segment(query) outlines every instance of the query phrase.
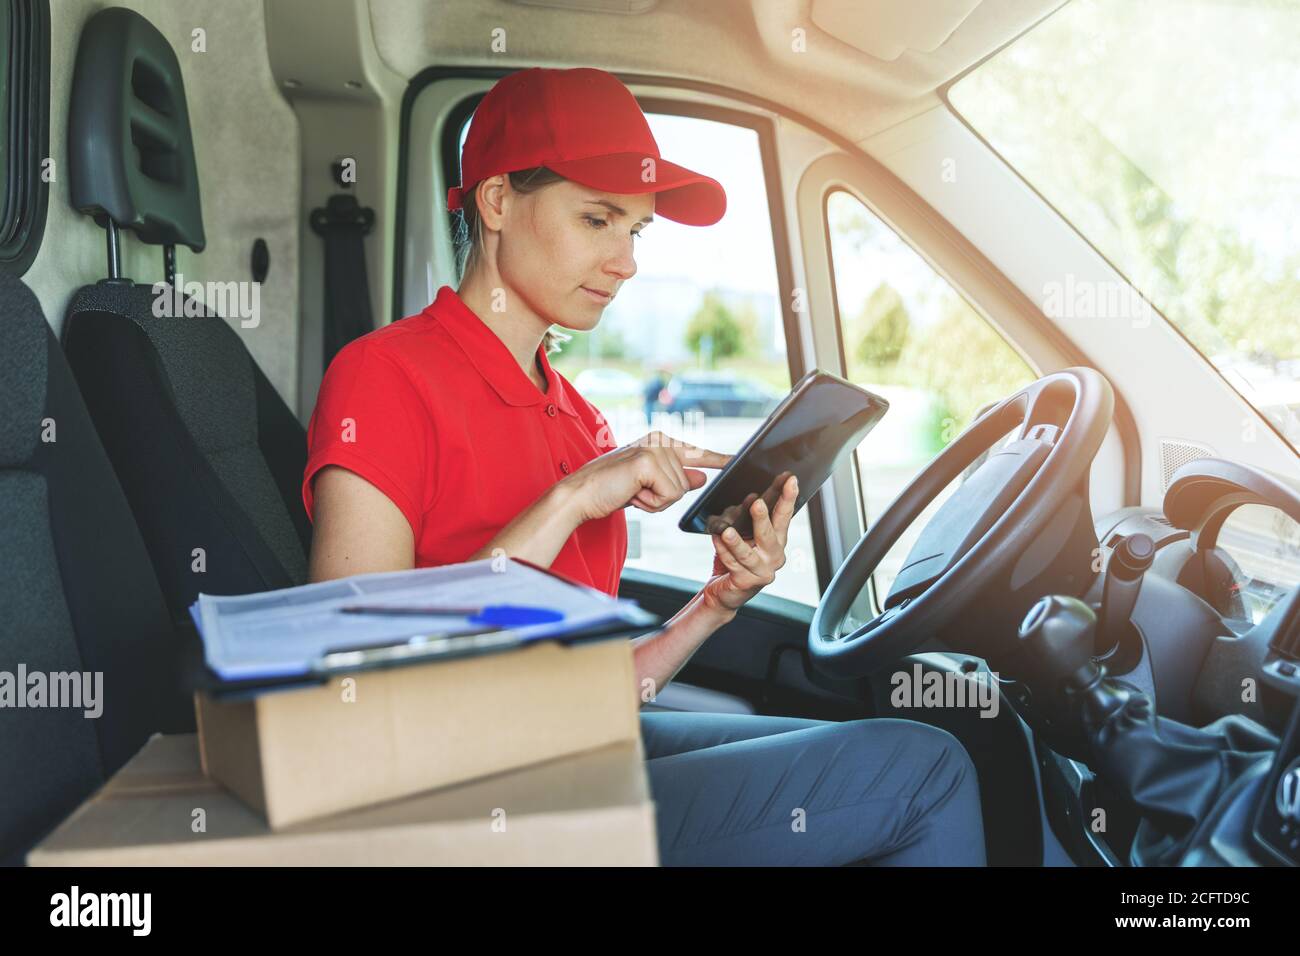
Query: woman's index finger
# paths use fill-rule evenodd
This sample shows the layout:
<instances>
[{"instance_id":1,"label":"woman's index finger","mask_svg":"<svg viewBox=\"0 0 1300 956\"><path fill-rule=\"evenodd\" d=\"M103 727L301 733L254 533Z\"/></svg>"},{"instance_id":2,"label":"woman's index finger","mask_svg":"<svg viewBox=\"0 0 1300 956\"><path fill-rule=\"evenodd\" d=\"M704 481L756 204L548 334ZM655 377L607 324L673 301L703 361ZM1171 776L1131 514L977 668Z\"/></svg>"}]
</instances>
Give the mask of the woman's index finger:
<instances>
[{"instance_id":1,"label":"woman's index finger","mask_svg":"<svg viewBox=\"0 0 1300 956\"><path fill-rule=\"evenodd\" d=\"M694 467L715 468L725 467L735 456L731 454L725 454L695 446L685 442L675 442L672 447L681 461Z\"/></svg>"}]
</instances>

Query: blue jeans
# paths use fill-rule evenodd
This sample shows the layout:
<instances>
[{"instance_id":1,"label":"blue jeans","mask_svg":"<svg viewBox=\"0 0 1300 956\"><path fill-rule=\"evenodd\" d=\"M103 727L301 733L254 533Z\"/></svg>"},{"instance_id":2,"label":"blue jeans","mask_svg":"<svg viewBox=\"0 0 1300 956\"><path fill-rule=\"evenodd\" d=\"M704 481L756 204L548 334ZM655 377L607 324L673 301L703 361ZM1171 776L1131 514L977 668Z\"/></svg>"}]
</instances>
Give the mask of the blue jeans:
<instances>
[{"instance_id":1,"label":"blue jeans","mask_svg":"<svg viewBox=\"0 0 1300 956\"><path fill-rule=\"evenodd\" d=\"M806 865L983 866L985 850L976 772L966 750L950 733L918 722L886 718L838 722L786 717L654 711L640 715L650 786L656 805L660 857L662 865Z\"/></svg>"}]
</instances>

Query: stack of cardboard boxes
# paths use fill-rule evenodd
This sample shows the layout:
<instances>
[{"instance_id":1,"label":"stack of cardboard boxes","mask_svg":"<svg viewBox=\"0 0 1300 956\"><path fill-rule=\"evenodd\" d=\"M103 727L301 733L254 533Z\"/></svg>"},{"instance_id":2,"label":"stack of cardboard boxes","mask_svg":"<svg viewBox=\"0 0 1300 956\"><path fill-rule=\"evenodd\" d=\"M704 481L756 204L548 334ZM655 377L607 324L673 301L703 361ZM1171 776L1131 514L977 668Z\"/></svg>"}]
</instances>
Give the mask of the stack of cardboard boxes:
<instances>
[{"instance_id":1,"label":"stack of cardboard boxes","mask_svg":"<svg viewBox=\"0 0 1300 956\"><path fill-rule=\"evenodd\" d=\"M28 855L31 865L653 865L657 862L654 813L645 774L630 643L623 637L569 645L546 641L507 653L340 676L320 685L229 701L196 694L198 735L156 736L95 795Z\"/></svg>"}]
</instances>

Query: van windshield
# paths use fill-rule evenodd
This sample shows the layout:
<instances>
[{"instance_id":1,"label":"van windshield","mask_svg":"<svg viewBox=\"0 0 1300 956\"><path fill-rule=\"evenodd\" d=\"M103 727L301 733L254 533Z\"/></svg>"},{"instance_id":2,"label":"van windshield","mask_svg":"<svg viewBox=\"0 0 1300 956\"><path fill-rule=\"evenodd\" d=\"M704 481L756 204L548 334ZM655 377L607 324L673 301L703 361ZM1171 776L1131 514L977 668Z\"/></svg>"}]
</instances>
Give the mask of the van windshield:
<instances>
[{"instance_id":1,"label":"van windshield","mask_svg":"<svg viewBox=\"0 0 1300 956\"><path fill-rule=\"evenodd\" d=\"M1300 3L1279 0L1075 0L955 83L947 93L954 110L1069 222L1296 448L1300 448L1300 101Z\"/></svg>"}]
</instances>

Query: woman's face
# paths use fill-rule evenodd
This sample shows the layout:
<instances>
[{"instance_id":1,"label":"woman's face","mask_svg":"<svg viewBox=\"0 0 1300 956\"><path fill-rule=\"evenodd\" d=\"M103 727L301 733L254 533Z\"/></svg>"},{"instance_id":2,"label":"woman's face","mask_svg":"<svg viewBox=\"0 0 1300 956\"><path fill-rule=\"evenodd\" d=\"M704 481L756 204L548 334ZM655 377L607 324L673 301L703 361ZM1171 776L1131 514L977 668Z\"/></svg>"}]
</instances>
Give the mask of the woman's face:
<instances>
[{"instance_id":1,"label":"woman's face","mask_svg":"<svg viewBox=\"0 0 1300 956\"><path fill-rule=\"evenodd\" d=\"M546 321L577 331L588 331L596 326L607 305L636 270L634 247L641 229L653 218L654 194L626 195L601 192L565 179L527 194L509 191L509 201L503 205L503 219L497 255L497 270L513 294L521 296L534 313Z\"/></svg>"}]
</instances>

